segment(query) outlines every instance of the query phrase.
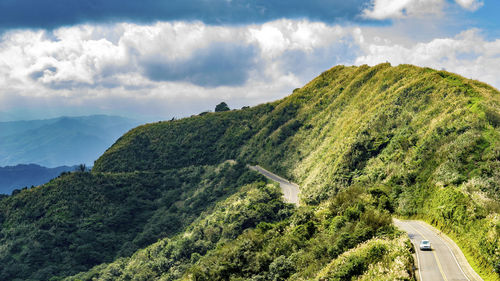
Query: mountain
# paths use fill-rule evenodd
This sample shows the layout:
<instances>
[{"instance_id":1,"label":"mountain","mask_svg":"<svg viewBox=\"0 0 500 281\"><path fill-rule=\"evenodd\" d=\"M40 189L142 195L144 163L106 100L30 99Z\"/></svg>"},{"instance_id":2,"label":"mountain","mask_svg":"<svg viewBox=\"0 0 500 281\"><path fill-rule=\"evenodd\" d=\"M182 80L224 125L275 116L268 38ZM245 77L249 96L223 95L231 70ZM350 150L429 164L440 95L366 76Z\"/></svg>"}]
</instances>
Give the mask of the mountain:
<instances>
[{"instance_id":1,"label":"mountain","mask_svg":"<svg viewBox=\"0 0 500 281\"><path fill-rule=\"evenodd\" d=\"M0 122L2 122L13 121L15 118L16 117L11 114L4 112L0 112Z\"/></svg>"},{"instance_id":2,"label":"mountain","mask_svg":"<svg viewBox=\"0 0 500 281\"><path fill-rule=\"evenodd\" d=\"M92 266L131 255L137 250L155 242L159 239L180 232L203 212L212 209L215 203L238 191L239 187L261 179L261 177L247 170L244 166L223 163L215 166L200 166L171 170L111 174L107 173L74 172L64 174L42 186L24 190L15 195L0 199L0 242L3 246L0 256L0 280L44 280L71 275L87 270ZM258 212L261 216L273 217L269 212ZM279 197L279 193L275 191L273 197ZM244 227L256 226L250 223Z\"/></svg>"},{"instance_id":3,"label":"mountain","mask_svg":"<svg viewBox=\"0 0 500 281\"><path fill-rule=\"evenodd\" d=\"M81 117L62 117L53 119L9 122L0 122L0 166L4 166L31 163L49 167L54 167L66 165L73 165L82 163L91 166L94 160L120 136L125 132L137 125L136 121L120 117L100 115Z\"/></svg>"},{"instance_id":4,"label":"mountain","mask_svg":"<svg viewBox=\"0 0 500 281\"><path fill-rule=\"evenodd\" d=\"M456 240L478 272L487 280L500 280L500 93L488 85L447 72L407 65L380 64L376 66L335 66L284 99L245 109L205 114L188 118L139 126L120 137L96 162L90 173L70 173L43 185L0 200L0 263L7 265L0 270L0 279L71 280L413 280L411 247L408 237L393 227L391 216L421 218L436 226ZM277 188L246 168L246 164L258 164L301 185L301 206L293 207L280 200Z\"/></svg>"},{"instance_id":5,"label":"mountain","mask_svg":"<svg viewBox=\"0 0 500 281\"><path fill-rule=\"evenodd\" d=\"M15 189L19 189L25 187L35 186L43 184L65 172L74 171L77 167L64 166L53 168L48 168L33 164L21 164L21 165L2 167L0 167L0 194L10 194Z\"/></svg>"}]
</instances>

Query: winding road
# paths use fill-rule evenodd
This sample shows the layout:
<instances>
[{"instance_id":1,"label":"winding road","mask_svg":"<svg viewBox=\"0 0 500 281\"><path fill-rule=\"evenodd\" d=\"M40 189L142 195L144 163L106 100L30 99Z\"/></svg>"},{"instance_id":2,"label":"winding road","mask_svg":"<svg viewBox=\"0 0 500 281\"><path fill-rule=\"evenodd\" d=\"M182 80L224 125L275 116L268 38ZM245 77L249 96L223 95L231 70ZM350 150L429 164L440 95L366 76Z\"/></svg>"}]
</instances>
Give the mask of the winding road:
<instances>
[{"instance_id":1,"label":"winding road","mask_svg":"<svg viewBox=\"0 0 500 281\"><path fill-rule=\"evenodd\" d=\"M449 238L431 226L421 221L409 220L400 220L394 219L394 224L407 233L416 250L416 273L420 281L437 281L441 280L448 281L462 280L467 281L483 280L474 271L468 263L463 254L455 243ZM421 240L427 240L431 241L432 251L423 251L419 249L419 244Z\"/></svg>"},{"instance_id":2,"label":"winding road","mask_svg":"<svg viewBox=\"0 0 500 281\"><path fill-rule=\"evenodd\" d=\"M283 193L285 202L293 204L297 206L299 205L299 200L298 195L300 191L298 185L287 180L271 172L270 172L259 166L247 166L251 169L260 173L269 179L279 183Z\"/></svg>"},{"instance_id":3,"label":"winding road","mask_svg":"<svg viewBox=\"0 0 500 281\"><path fill-rule=\"evenodd\" d=\"M433 227L421 221L411 220L402 220L394 219L394 224L401 229L408 233L410 239L416 249L415 258L417 279L421 281L482 281L481 277L474 271L457 245L449 238ZM300 191L298 185L287 180L259 166L247 166L251 169L260 173L269 179L279 183L282 190L285 201L292 204L299 205L298 195ZM420 240L427 240L431 241L432 247L432 251L420 251L419 246Z\"/></svg>"}]
</instances>

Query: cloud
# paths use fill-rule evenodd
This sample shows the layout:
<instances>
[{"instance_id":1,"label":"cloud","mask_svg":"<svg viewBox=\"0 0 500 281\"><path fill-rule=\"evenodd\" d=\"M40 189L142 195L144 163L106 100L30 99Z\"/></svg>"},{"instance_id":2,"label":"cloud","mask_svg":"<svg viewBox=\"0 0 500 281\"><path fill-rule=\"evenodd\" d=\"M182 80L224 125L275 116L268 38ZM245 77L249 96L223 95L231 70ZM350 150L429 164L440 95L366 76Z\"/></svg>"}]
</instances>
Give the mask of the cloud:
<instances>
[{"instance_id":1,"label":"cloud","mask_svg":"<svg viewBox=\"0 0 500 281\"><path fill-rule=\"evenodd\" d=\"M482 1L474 0L455 0L455 2L465 9L472 11L474 11L481 7L484 3Z\"/></svg>"},{"instance_id":2,"label":"cloud","mask_svg":"<svg viewBox=\"0 0 500 281\"><path fill-rule=\"evenodd\" d=\"M247 80L250 72L256 67L257 53L256 49L252 46L248 46L231 43L225 44L218 43L205 48L196 50L188 59L183 59L163 62L149 59L142 63L146 77L154 81L180 81L187 82L204 87L230 86L243 85Z\"/></svg>"},{"instance_id":3,"label":"cloud","mask_svg":"<svg viewBox=\"0 0 500 281\"><path fill-rule=\"evenodd\" d=\"M282 61L283 53L292 51L314 59L314 53L321 48L331 48L345 43L346 38L350 36L349 29L317 22L284 20L280 20L259 25L253 25L237 27L210 26L199 22L193 23L178 22L141 25L124 23L112 26L84 25L57 29L52 32L44 31L13 31L5 34L0 42L0 72L0 76L18 86L35 85L56 89L66 88L99 87L143 86L150 87L152 83L164 81L175 82L186 82L205 87L232 86L244 84L252 75L261 76L266 72L261 70ZM274 68L271 72L282 74ZM272 73L265 74L274 77ZM136 78L130 79L131 74Z\"/></svg>"},{"instance_id":4,"label":"cloud","mask_svg":"<svg viewBox=\"0 0 500 281\"><path fill-rule=\"evenodd\" d=\"M41 105L58 105L62 108L90 108L161 115L174 114L179 116L181 107L185 114L210 109L207 105L225 100L234 104L250 105L279 98L305 83L326 69L336 64L352 61L355 53L344 51L351 42L351 28L304 20L278 20L257 25L235 26L213 26L198 22L160 22L153 24L138 24L122 23L102 25L81 25L56 29L52 31L36 30L15 30L5 33L0 41L0 110L19 107L34 108ZM357 50L352 45L350 50Z\"/></svg>"},{"instance_id":5,"label":"cloud","mask_svg":"<svg viewBox=\"0 0 500 281\"><path fill-rule=\"evenodd\" d=\"M443 9L446 5L446 0L372 0L368 8L364 9L362 12L362 17L369 19L381 20L402 18L411 17L423 17L429 15L438 15L442 14ZM476 10L484 4L477 0L455 0L455 2L463 8L472 11Z\"/></svg>"},{"instance_id":6,"label":"cloud","mask_svg":"<svg viewBox=\"0 0 500 281\"><path fill-rule=\"evenodd\" d=\"M392 18L401 18L409 16L420 16L428 14L436 14L440 13L444 4L444 0L373 0L372 3L371 9L366 9L362 12L364 17L373 19L382 20Z\"/></svg>"},{"instance_id":7,"label":"cloud","mask_svg":"<svg viewBox=\"0 0 500 281\"><path fill-rule=\"evenodd\" d=\"M349 29L343 28L339 26L330 26L324 23L316 22L280 20L249 28L250 35L250 40L258 43L264 56L271 58L281 55L286 50L298 50L306 52L311 51L319 47L324 47L336 42L347 34Z\"/></svg>"},{"instance_id":8,"label":"cloud","mask_svg":"<svg viewBox=\"0 0 500 281\"><path fill-rule=\"evenodd\" d=\"M470 29L450 38L437 38L427 42L421 42L414 45L408 46L390 42L380 43L366 42L360 46L364 55L359 56L355 61L355 64L365 64L374 65L383 62L388 61L394 64L411 64L439 69L443 69L460 74L468 78L477 79L490 84L498 88L500 87L500 78L496 74L500 72L500 39L489 41L485 39L477 29Z\"/></svg>"},{"instance_id":9,"label":"cloud","mask_svg":"<svg viewBox=\"0 0 500 281\"><path fill-rule=\"evenodd\" d=\"M211 24L237 24L260 23L283 18L318 20L332 23L341 20L354 20L367 0L313 0L309 1L295 0L286 1L274 0L213 0L209 1L201 0L168 1L156 0L117 0L95 1L67 0L53 0L49 1L37 0L17 0L15 1L0 1L0 28L54 28L82 23L105 22L103 23L131 21L138 23L150 23L158 21L191 21L195 20Z\"/></svg>"},{"instance_id":10,"label":"cloud","mask_svg":"<svg viewBox=\"0 0 500 281\"><path fill-rule=\"evenodd\" d=\"M210 25L200 22L159 22L152 24L117 23L113 24L89 24L59 28L52 31L40 30L11 30L0 38L0 111L6 112L17 109L25 111L41 112L48 115L105 113L131 116L152 115L166 119L188 115L211 109L221 101L225 101L233 108L275 100L283 97L329 68L338 64L376 64L387 61L394 64L407 63L453 71L470 78L478 79L499 87L500 81L496 74L500 72L500 40L485 39L479 30L471 29L457 35L420 38L400 27L342 26L304 20L281 19L261 24L231 26ZM404 34L412 34L410 39Z\"/></svg>"}]
</instances>

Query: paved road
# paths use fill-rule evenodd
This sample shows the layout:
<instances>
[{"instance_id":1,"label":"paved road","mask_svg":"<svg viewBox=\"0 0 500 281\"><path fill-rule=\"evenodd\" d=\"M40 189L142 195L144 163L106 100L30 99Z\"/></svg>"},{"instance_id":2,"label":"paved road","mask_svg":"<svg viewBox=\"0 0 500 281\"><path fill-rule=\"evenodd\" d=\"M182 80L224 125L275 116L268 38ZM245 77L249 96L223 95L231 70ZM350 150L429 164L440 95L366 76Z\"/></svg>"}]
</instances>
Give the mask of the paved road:
<instances>
[{"instance_id":1,"label":"paved road","mask_svg":"<svg viewBox=\"0 0 500 281\"><path fill-rule=\"evenodd\" d=\"M417 276L419 280L424 281L477 281L482 280L474 271L470 266L457 245L449 238L431 226L421 221L405 220L406 221L394 219L395 225L407 232L416 250ZM279 183L284 195L284 201L298 205L299 186L266 170L259 166L249 166L249 168L258 172L270 179ZM421 251L419 248L420 241L425 239L431 241L432 247L432 251Z\"/></svg>"},{"instance_id":2,"label":"paved road","mask_svg":"<svg viewBox=\"0 0 500 281\"><path fill-rule=\"evenodd\" d=\"M407 232L416 250L416 264L417 268L416 272L422 281L437 281L441 280L448 281L463 280L468 281L482 280L472 269L456 244L447 237L431 226L421 221L400 220L394 219L395 225ZM432 251L420 251L419 246L420 240L427 240L431 241Z\"/></svg>"},{"instance_id":3,"label":"paved road","mask_svg":"<svg viewBox=\"0 0 500 281\"><path fill-rule=\"evenodd\" d=\"M258 172L262 174L266 177L274 181L279 183L283 193L285 201L292 204L299 205L299 201L298 197L299 191L299 187L298 185L278 176L279 175L273 174L275 173L270 172L259 166L249 166L249 168Z\"/></svg>"}]
</instances>

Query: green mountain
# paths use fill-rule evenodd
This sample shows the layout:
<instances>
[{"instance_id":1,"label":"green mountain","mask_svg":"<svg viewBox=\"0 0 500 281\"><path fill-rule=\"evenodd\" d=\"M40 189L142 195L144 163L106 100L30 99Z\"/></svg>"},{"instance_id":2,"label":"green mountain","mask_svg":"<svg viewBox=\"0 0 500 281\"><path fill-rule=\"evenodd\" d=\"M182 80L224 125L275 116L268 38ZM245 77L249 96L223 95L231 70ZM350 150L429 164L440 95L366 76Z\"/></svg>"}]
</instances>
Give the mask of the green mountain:
<instances>
[{"instance_id":1,"label":"green mountain","mask_svg":"<svg viewBox=\"0 0 500 281\"><path fill-rule=\"evenodd\" d=\"M48 167L54 167L66 165L73 165L83 163L91 166L96 159L121 135L138 124L136 121L120 117L99 115L80 117L64 117L42 120L0 122L0 166L12 166L12 165L33 163Z\"/></svg>"},{"instance_id":2,"label":"green mountain","mask_svg":"<svg viewBox=\"0 0 500 281\"><path fill-rule=\"evenodd\" d=\"M1 271L0 279L29 278L38 281L52 275L55 281L65 276L69 280L353 280L411 280L411 249L408 238L393 227L390 216L413 217L425 219L456 239L474 266L486 280L500 280L500 93L490 86L443 71L406 65L391 67L388 63L372 67L334 67L282 100L236 111L216 112L179 120L144 125L127 132L97 160L91 173L71 173L39 188L28 190L0 201L0 246L0 263L12 265ZM258 164L298 183L301 187L301 207L295 208L280 201L277 187L262 182L262 178L245 168L245 164ZM189 196L172 199L169 188L198 195L204 191L211 193L211 200L200 199L200 207L189 211L189 220L174 211L181 206L189 206ZM58 233L46 254L45 236ZM134 200L146 205L130 211L128 200ZM193 175L191 170L201 168L212 172ZM156 229L145 240L139 239L148 229ZM212 193L213 186L224 186L224 191ZM162 187L164 173L171 185ZM129 214L116 223L117 214Z\"/></svg>"},{"instance_id":3,"label":"green mountain","mask_svg":"<svg viewBox=\"0 0 500 281\"><path fill-rule=\"evenodd\" d=\"M64 174L45 185L25 190L13 196L6 197L0 201L0 243L2 247L0 254L0 280L48 280L55 276L66 276L75 274L97 264L112 261L117 258L130 255L135 251L152 243L163 237L178 233L203 212L213 207L214 203L237 191L239 187L261 178L240 165L232 165L227 163L214 166L193 166L180 169L112 174L106 173L72 172Z\"/></svg>"},{"instance_id":4,"label":"green mountain","mask_svg":"<svg viewBox=\"0 0 500 281\"><path fill-rule=\"evenodd\" d=\"M40 185L46 183L59 175L63 172L73 171L78 167L60 166L62 167L48 168L33 164L21 164L21 165L2 167L0 167L0 194L10 194L13 190L27 187Z\"/></svg>"}]
</instances>

